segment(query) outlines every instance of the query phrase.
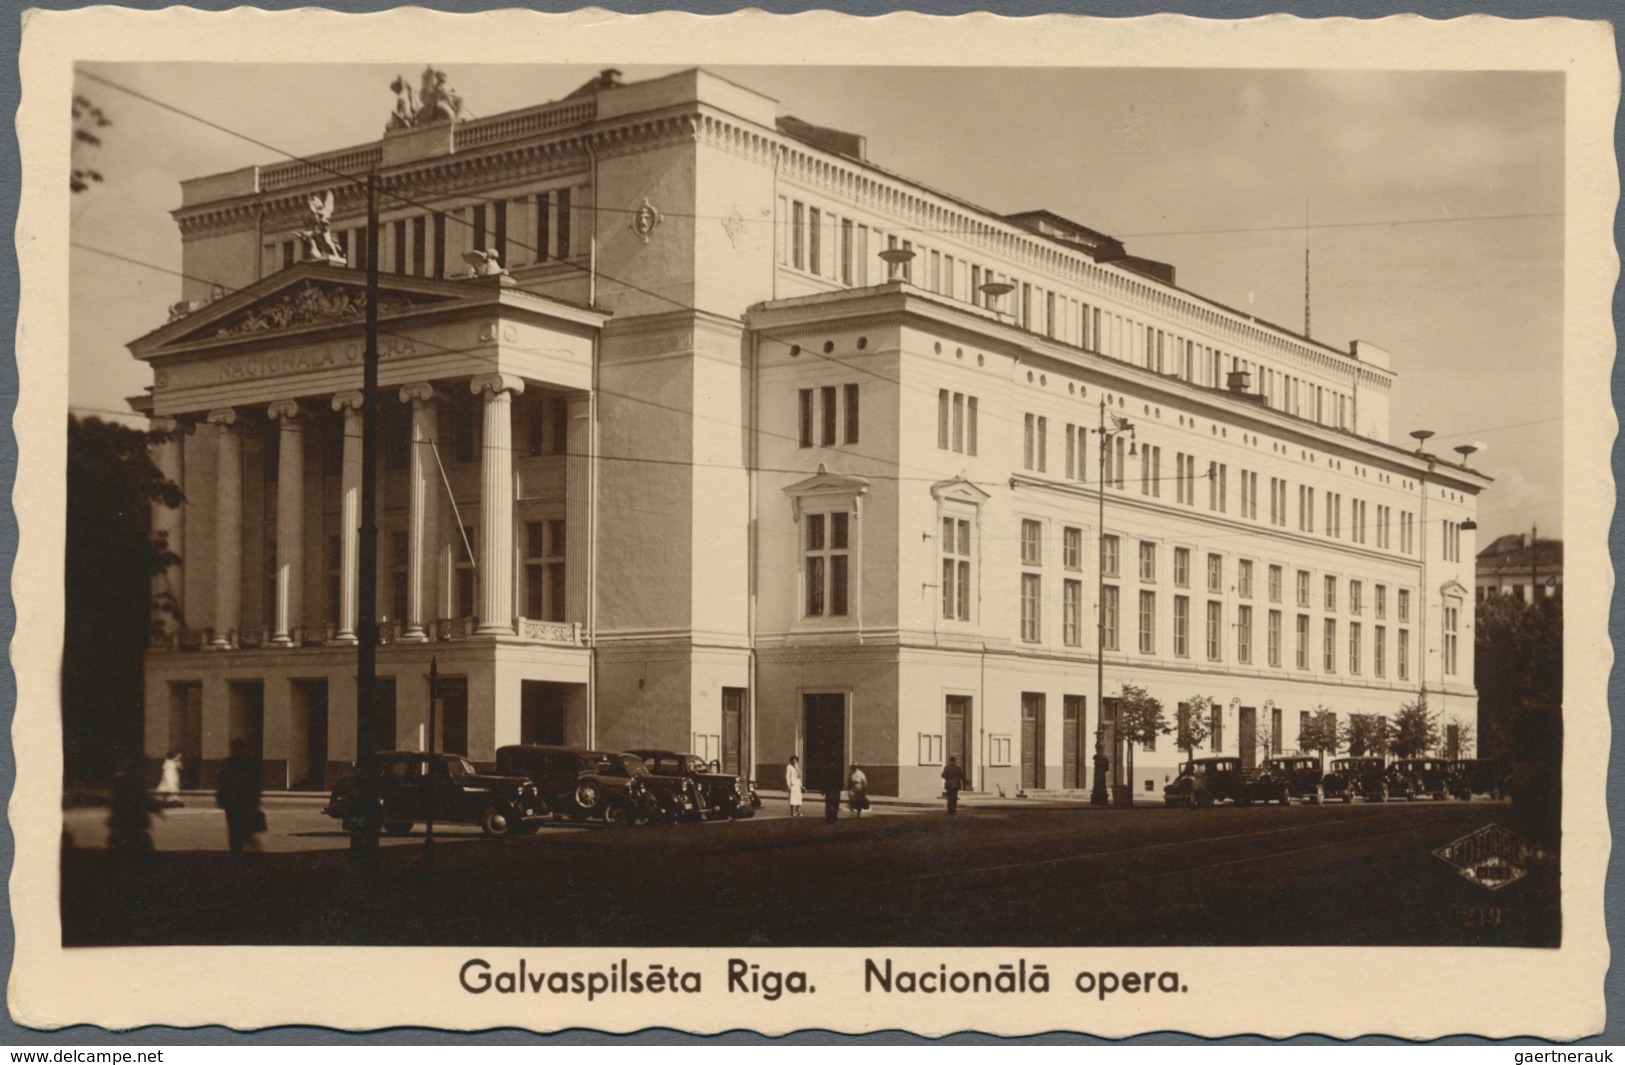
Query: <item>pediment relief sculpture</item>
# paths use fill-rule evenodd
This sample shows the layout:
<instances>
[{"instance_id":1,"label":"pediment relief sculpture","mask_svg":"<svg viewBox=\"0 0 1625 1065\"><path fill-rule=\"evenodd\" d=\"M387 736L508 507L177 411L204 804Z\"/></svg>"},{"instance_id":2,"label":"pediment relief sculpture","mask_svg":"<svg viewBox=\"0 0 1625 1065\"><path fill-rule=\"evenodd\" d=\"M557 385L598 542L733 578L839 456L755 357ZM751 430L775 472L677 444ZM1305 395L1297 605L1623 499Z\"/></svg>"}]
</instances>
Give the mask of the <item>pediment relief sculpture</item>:
<instances>
[{"instance_id":1,"label":"pediment relief sculpture","mask_svg":"<svg viewBox=\"0 0 1625 1065\"><path fill-rule=\"evenodd\" d=\"M357 287L325 285L307 281L296 288L255 304L215 328L213 337L229 337L315 325L362 317L366 313L367 297L365 290ZM419 300L393 295L379 300L379 313L383 315L403 311L436 300Z\"/></svg>"}]
</instances>

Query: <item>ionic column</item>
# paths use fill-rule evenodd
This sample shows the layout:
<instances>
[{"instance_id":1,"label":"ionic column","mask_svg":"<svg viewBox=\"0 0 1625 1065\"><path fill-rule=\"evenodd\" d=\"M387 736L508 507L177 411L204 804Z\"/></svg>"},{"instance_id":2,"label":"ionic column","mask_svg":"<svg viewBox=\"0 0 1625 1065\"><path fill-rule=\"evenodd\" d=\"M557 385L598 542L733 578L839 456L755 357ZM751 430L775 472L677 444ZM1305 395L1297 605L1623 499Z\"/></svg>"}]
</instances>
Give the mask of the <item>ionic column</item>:
<instances>
[{"instance_id":1,"label":"ionic column","mask_svg":"<svg viewBox=\"0 0 1625 1065\"><path fill-rule=\"evenodd\" d=\"M409 508L408 597L406 627L401 639L416 641L426 640L425 625L435 605L434 561L438 547L439 466L434 448L438 441L438 404L441 397L429 382L406 385L400 391L400 401L412 403L412 415L409 484Z\"/></svg>"},{"instance_id":2,"label":"ionic column","mask_svg":"<svg viewBox=\"0 0 1625 1065\"><path fill-rule=\"evenodd\" d=\"M362 393L354 391L333 395L331 407L343 415L342 448L340 534L341 540L340 591L340 607L336 640L348 644L355 644L358 607L360 496L362 465Z\"/></svg>"},{"instance_id":3,"label":"ionic column","mask_svg":"<svg viewBox=\"0 0 1625 1065\"><path fill-rule=\"evenodd\" d=\"M478 568L479 634L511 634L514 630L513 587L513 507L512 396L523 392L523 380L508 374L490 374L474 378L470 386L474 394L483 396L482 489Z\"/></svg>"},{"instance_id":4,"label":"ionic column","mask_svg":"<svg viewBox=\"0 0 1625 1065\"><path fill-rule=\"evenodd\" d=\"M163 439L154 443L151 450L155 466L165 479L184 489L183 444L183 428L175 417L153 416L149 424L151 431L165 435ZM185 617L183 574L180 566L172 565L155 575L152 584L152 598L155 605L168 597L174 607L174 614L154 610L154 619L166 635L173 633L177 616ZM160 538L174 555L184 558L184 522L180 506L171 508L155 500L151 508L151 529L155 538Z\"/></svg>"},{"instance_id":5,"label":"ionic column","mask_svg":"<svg viewBox=\"0 0 1625 1065\"><path fill-rule=\"evenodd\" d=\"M217 445L215 500L215 603L214 618L215 634L210 646L227 650L232 644L232 633L240 624L242 529L242 473L241 434L235 409L226 408L209 412L207 420L215 429Z\"/></svg>"},{"instance_id":6,"label":"ionic column","mask_svg":"<svg viewBox=\"0 0 1625 1065\"><path fill-rule=\"evenodd\" d=\"M591 397L587 392L571 394L566 400L567 420L566 447L565 532L566 616L561 620L585 624L587 616L591 463Z\"/></svg>"},{"instance_id":7,"label":"ionic column","mask_svg":"<svg viewBox=\"0 0 1625 1065\"><path fill-rule=\"evenodd\" d=\"M284 399L272 402L267 409L268 416L278 421L279 470L277 491L274 631L270 642L277 647L293 645L292 630L303 621L304 435L300 409L296 401Z\"/></svg>"}]
</instances>

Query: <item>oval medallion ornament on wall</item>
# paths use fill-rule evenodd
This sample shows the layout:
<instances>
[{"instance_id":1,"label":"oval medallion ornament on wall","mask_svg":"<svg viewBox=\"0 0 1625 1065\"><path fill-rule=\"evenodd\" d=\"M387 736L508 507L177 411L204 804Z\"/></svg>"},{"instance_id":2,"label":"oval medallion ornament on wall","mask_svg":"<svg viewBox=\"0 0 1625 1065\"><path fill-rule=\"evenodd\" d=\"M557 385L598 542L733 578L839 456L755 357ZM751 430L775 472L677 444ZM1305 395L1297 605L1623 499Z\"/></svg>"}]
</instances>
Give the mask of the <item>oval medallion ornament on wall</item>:
<instances>
[{"instance_id":1,"label":"oval medallion ornament on wall","mask_svg":"<svg viewBox=\"0 0 1625 1065\"><path fill-rule=\"evenodd\" d=\"M664 217L652 204L646 196L640 205L632 214L629 225L646 245L649 241L650 237L656 228L664 221Z\"/></svg>"}]
</instances>

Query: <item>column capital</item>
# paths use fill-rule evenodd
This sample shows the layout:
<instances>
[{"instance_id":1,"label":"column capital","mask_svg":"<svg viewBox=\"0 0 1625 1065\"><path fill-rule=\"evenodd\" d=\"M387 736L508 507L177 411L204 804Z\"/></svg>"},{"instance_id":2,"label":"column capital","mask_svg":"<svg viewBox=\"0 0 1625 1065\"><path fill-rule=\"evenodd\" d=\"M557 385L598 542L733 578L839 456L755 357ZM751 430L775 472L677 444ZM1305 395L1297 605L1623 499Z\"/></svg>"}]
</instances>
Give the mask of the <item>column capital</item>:
<instances>
[{"instance_id":1,"label":"column capital","mask_svg":"<svg viewBox=\"0 0 1625 1065\"><path fill-rule=\"evenodd\" d=\"M504 392L511 392L517 395L524 392L524 381L516 375L498 373L475 376L470 383L471 391L477 396L489 391L494 395Z\"/></svg>"},{"instance_id":2,"label":"column capital","mask_svg":"<svg viewBox=\"0 0 1625 1065\"><path fill-rule=\"evenodd\" d=\"M271 418L286 421L291 421L300 417L302 412L298 402L292 399L279 399L271 402L267 407L267 416Z\"/></svg>"},{"instance_id":3,"label":"column capital","mask_svg":"<svg viewBox=\"0 0 1625 1065\"><path fill-rule=\"evenodd\" d=\"M235 426L239 420L235 408L222 408L209 411L205 419L211 424L223 426Z\"/></svg>"},{"instance_id":4,"label":"column capital","mask_svg":"<svg viewBox=\"0 0 1625 1065\"><path fill-rule=\"evenodd\" d=\"M181 428L181 422L177 417L170 415L149 415L149 425L150 431L166 434L173 434Z\"/></svg>"},{"instance_id":5,"label":"column capital","mask_svg":"<svg viewBox=\"0 0 1625 1065\"><path fill-rule=\"evenodd\" d=\"M400 389L399 398L402 403L411 403L416 407L431 403L441 402L446 398L444 394L436 389L432 382L418 382L405 385Z\"/></svg>"},{"instance_id":6,"label":"column capital","mask_svg":"<svg viewBox=\"0 0 1625 1065\"><path fill-rule=\"evenodd\" d=\"M331 398L331 406L334 411L351 410L360 411L363 403L362 393L358 391L346 391L337 393Z\"/></svg>"}]
</instances>

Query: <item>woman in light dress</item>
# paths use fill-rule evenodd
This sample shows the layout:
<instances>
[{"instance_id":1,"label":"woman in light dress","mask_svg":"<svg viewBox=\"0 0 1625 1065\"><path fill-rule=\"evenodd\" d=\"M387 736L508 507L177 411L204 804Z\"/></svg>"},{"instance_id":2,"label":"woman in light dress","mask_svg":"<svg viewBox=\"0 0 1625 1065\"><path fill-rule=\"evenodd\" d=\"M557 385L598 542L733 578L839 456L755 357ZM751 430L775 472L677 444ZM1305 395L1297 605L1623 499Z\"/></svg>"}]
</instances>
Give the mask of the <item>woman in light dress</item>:
<instances>
[{"instance_id":1,"label":"woman in light dress","mask_svg":"<svg viewBox=\"0 0 1625 1065\"><path fill-rule=\"evenodd\" d=\"M162 765L160 779L156 791L159 802L166 807L178 807L184 805L179 797L181 772L183 763L181 754L175 752L168 752Z\"/></svg>"},{"instance_id":2,"label":"woman in light dress","mask_svg":"<svg viewBox=\"0 0 1625 1065\"><path fill-rule=\"evenodd\" d=\"M802 816L801 809L803 798L803 785L798 756L791 755L786 769L785 776L791 817L798 818Z\"/></svg>"}]
</instances>

